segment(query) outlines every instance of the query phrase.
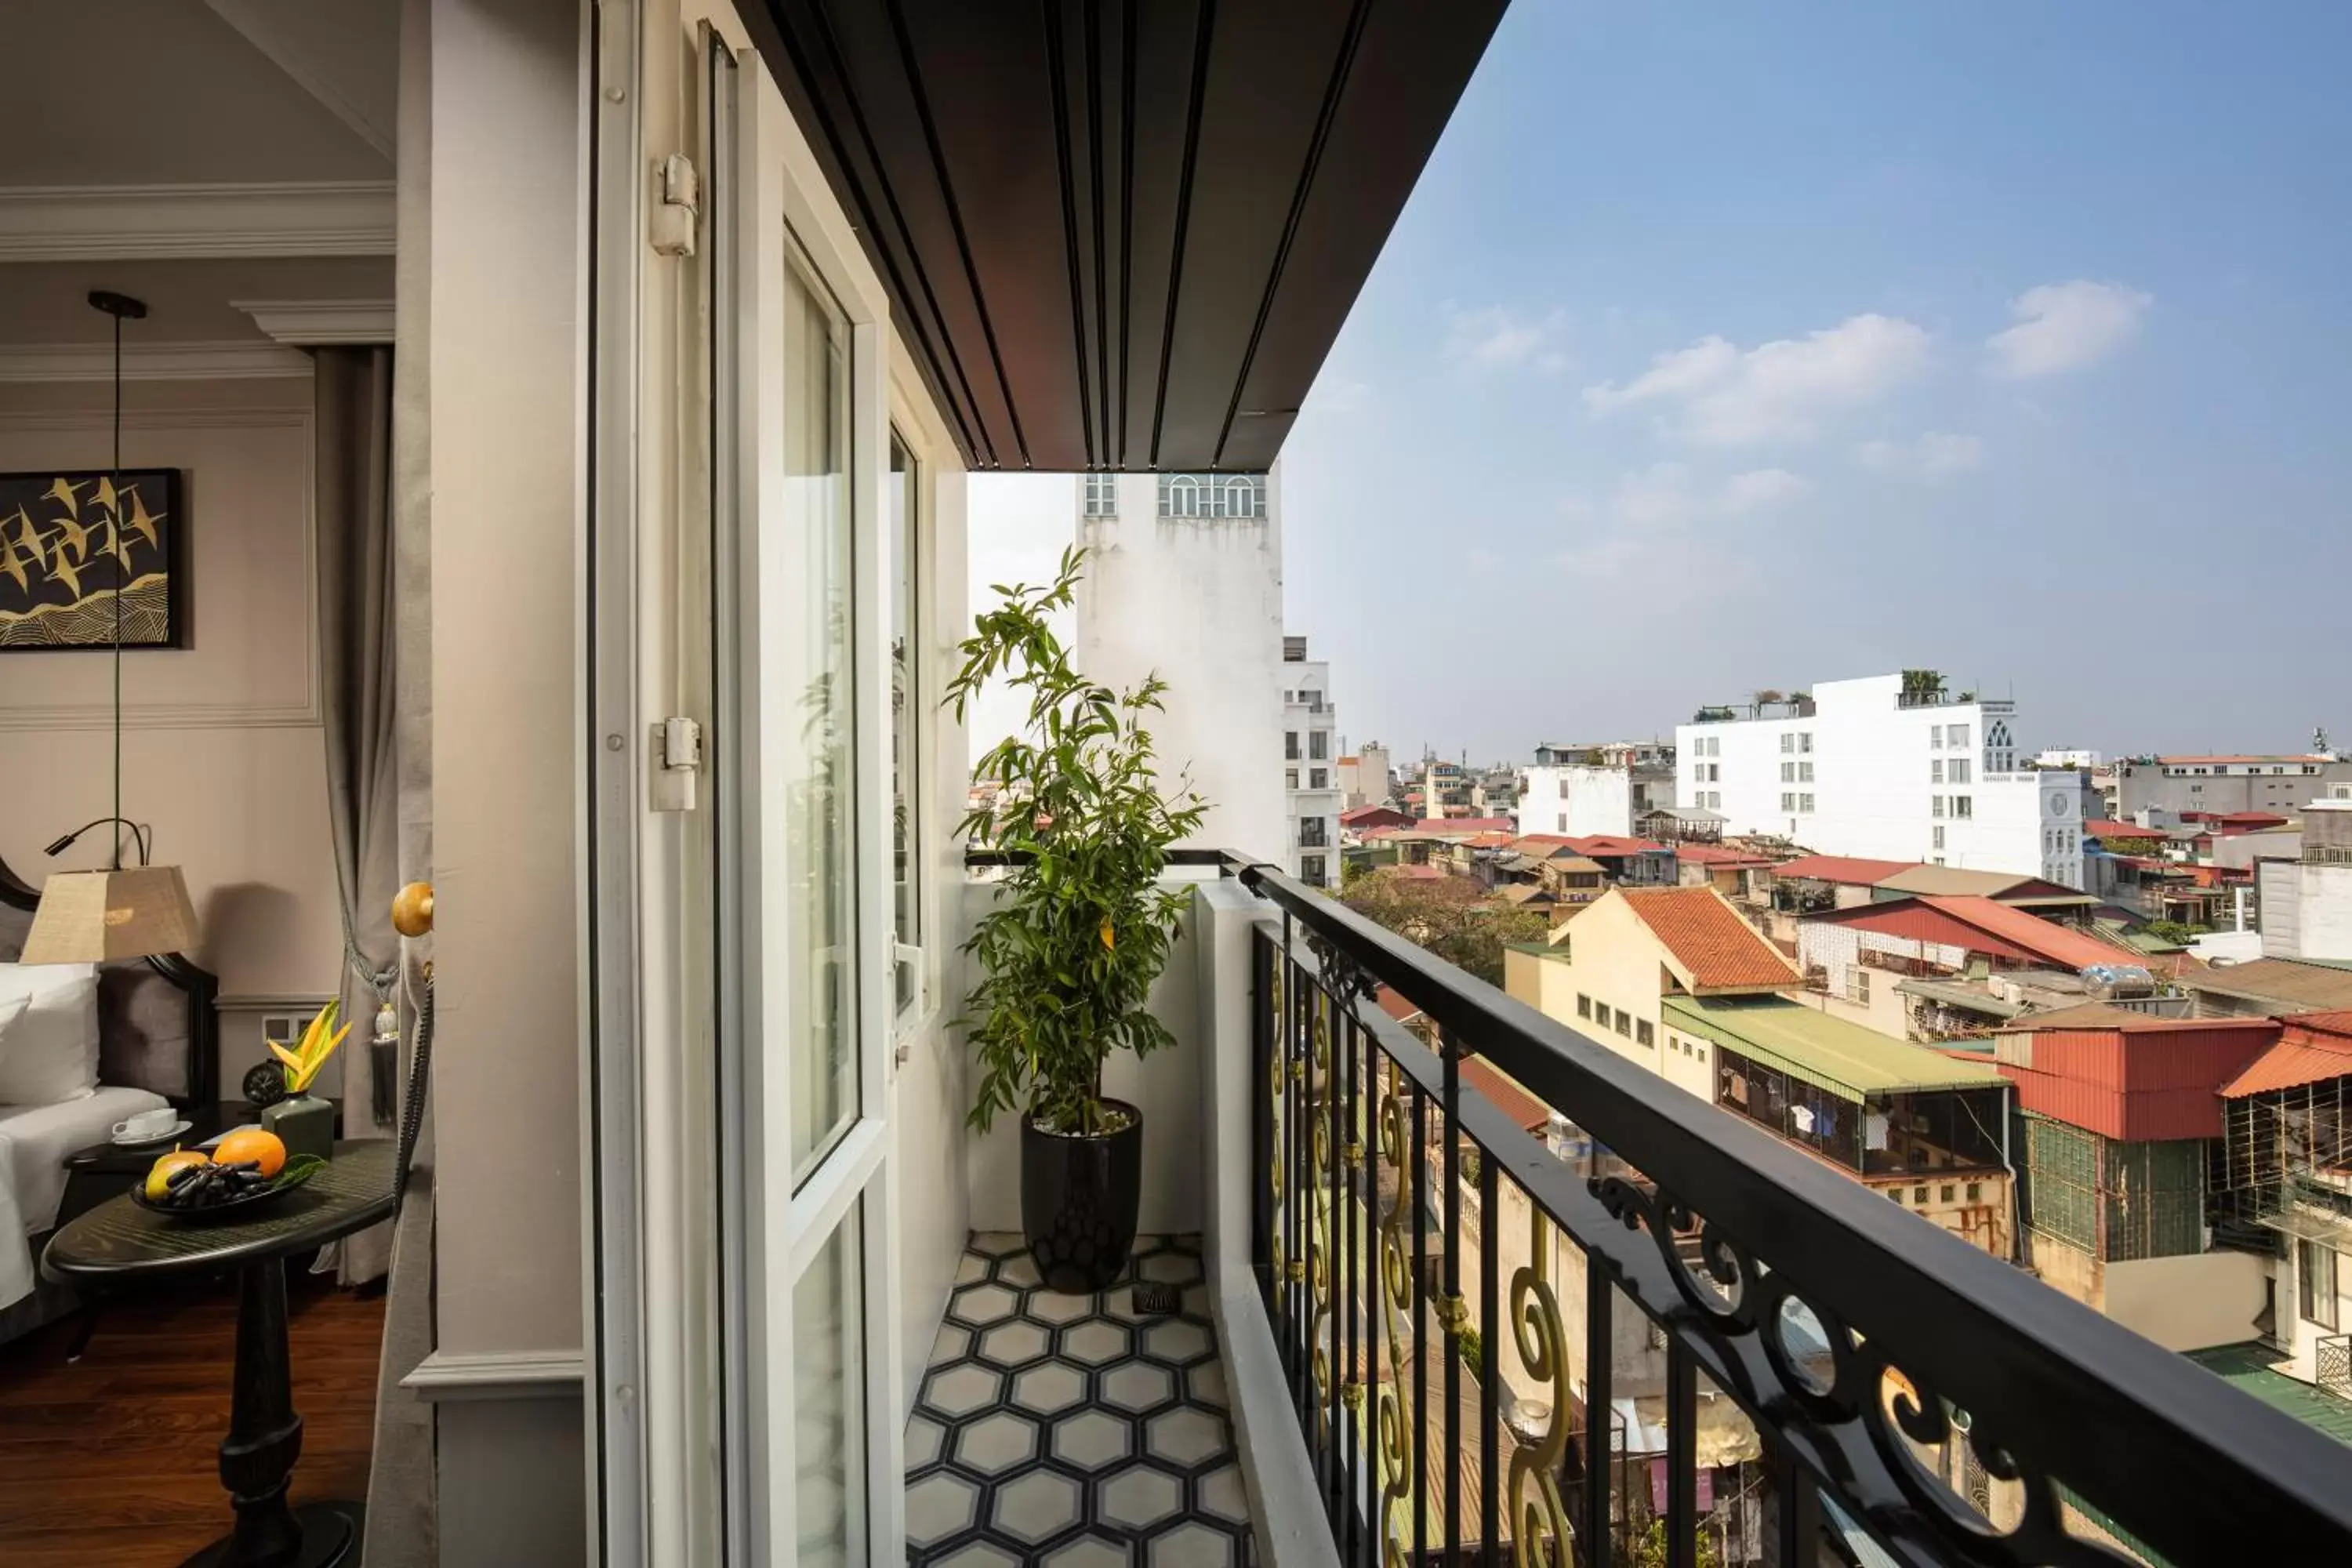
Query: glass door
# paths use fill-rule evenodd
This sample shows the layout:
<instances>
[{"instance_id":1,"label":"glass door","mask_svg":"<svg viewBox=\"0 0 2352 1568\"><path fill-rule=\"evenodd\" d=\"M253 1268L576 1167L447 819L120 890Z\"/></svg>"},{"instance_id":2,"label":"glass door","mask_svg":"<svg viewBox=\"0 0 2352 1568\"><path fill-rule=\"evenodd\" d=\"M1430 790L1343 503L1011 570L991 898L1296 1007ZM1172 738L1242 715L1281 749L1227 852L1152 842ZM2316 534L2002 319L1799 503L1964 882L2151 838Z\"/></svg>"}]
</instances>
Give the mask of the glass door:
<instances>
[{"instance_id":1,"label":"glass door","mask_svg":"<svg viewBox=\"0 0 2352 1568\"><path fill-rule=\"evenodd\" d=\"M886 1310L893 1265L887 1061L897 968L889 824L889 608L883 599L889 442L883 407L881 293L757 58L714 48L711 69L714 618L719 693L713 789L719 804L720 1151L730 1560L747 1563L866 1564L898 1560L897 1426Z\"/></svg>"}]
</instances>

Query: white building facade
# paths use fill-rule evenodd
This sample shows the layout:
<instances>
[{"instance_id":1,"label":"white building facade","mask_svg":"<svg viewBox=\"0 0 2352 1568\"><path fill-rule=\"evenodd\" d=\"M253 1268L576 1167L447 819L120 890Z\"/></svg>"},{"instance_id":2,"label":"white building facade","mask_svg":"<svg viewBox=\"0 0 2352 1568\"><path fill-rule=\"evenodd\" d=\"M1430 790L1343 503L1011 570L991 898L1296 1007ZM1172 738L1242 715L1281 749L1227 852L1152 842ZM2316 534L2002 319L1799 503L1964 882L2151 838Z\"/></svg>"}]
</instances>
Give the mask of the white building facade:
<instances>
[{"instance_id":1,"label":"white building facade","mask_svg":"<svg viewBox=\"0 0 2352 1568\"><path fill-rule=\"evenodd\" d=\"M1283 741L1283 778L1287 817L1286 866L1291 874L1312 887L1331 887L1338 882L1338 816L1347 805L1339 774L1336 710L1330 698L1328 661L1308 659L1305 636L1285 636L1280 669Z\"/></svg>"},{"instance_id":2,"label":"white building facade","mask_svg":"<svg viewBox=\"0 0 2352 1568\"><path fill-rule=\"evenodd\" d=\"M2006 700L1955 700L1937 689L1906 689L1902 675L1824 682L1812 688L1812 712L1800 715L1678 725L1677 803L1723 813L1726 833L1782 835L1816 852L1921 862L2042 877L2072 888L2082 886L2082 825L2090 786L2087 772L2069 769L2018 770L2015 703Z\"/></svg>"},{"instance_id":3,"label":"white building facade","mask_svg":"<svg viewBox=\"0 0 2352 1568\"><path fill-rule=\"evenodd\" d=\"M1151 726L1168 787L1181 771L1209 805L1194 843L1273 857L1284 855L1292 837L1284 792L1282 580L1278 474L1091 474L1079 479L1077 535L1089 558L1076 600L1077 668L1105 684L1126 688L1155 671L1170 680L1165 712Z\"/></svg>"},{"instance_id":4,"label":"white building facade","mask_svg":"<svg viewBox=\"0 0 2352 1568\"><path fill-rule=\"evenodd\" d=\"M1516 814L1520 832L1580 837L1596 834L1632 836L1636 817L1650 810L1675 805L1676 777L1670 763L1652 765L1540 764L1527 768Z\"/></svg>"}]
</instances>

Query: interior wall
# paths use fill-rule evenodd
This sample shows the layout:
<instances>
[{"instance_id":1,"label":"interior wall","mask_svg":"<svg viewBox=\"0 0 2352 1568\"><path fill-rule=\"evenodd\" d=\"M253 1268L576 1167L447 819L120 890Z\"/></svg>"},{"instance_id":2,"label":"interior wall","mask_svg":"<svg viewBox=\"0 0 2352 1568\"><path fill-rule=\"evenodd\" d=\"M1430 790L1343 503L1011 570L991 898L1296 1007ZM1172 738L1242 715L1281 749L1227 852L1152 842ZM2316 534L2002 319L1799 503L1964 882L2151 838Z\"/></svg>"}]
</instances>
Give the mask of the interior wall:
<instances>
[{"instance_id":1,"label":"interior wall","mask_svg":"<svg viewBox=\"0 0 2352 1568\"><path fill-rule=\"evenodd\" d=\"M341 929L328 816L316 641L311 420L308 381L172 384L169 408L146 398L125 420L123 453L127 466L184 469L183 520L189 531L191 647L125 654L124 815L151 827L155 858L183 867L203 928L197 960L220 976L225 999L331 994L340 967ZM110 654L5 651L0 665L0 858L36 886L48 871L103 866L111 840L100 829L53 862L41 853L47 842L111 809ZM0 470L105 468L111 450L108 413L43 410L15 399L0 418ZM256 388L268 388L273 406L255 406Z\"/></svg>"}]
</instances>

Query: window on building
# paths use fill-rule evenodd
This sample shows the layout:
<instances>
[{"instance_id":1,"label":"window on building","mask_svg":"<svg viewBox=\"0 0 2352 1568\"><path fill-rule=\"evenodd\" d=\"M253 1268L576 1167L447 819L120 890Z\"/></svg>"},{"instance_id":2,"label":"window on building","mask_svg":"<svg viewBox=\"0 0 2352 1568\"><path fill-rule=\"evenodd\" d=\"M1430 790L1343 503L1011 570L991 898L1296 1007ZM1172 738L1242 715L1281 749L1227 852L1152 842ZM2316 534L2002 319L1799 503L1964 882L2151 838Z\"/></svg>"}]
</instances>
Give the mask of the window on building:
<instances>
[{"instance_id":1,"label":"window on building","mask_svg":"<svg viewBox=\"0 0 2352 1568\"><path fill-rule=\"evenodd\" d=\"M1981 1197L1981 1183L1970 1182L1965 1184L1965 1197L1967 1202L1973 1204L1979 1202Z\"/></svg>"},{"instance_id":2,"label":"window on building","mask_svg":"<svg viewBox=\"0 0 2352 1568\"><path fill-rule=\"evenodd\" d=\"M1953 795L1952 800L1952 816L1957 818L1968 819L1972 817L1972 797L1968 795Z\"/></svg>"},{"instance_id":3,"label":"window on building","mask_svg":"<svg viewBox=\"0 0 2352 1568\"><path fill-rule=\"evenodd\" d=\"M1941 817L1946 815L1946 797L1940 795L1931 796L1931 816Z\"/></svg>"},{"instance_id":4,"label":"window on building","mask_svg":"<svg viewBox=\"0 0 2352 1568\"><path fill-rule=\"evenodd\" d=\"M891 743L894 858L894 987L896 1010L902 1016L919 1010L924 999L922 948L923 930L922 755L918 650L921 646L919 585L920 490L917 463L895 430L890 440L890 482L886 494L893 542L890 616L892 702Z\"/></svg>"},{"instance_id":5,"label":"window on building","mask_svg":"<svg viewBox=\"0 0 2352 1568\"><path fill-rule=\"evenodd\" d=\"M1955 784L1965 784L1971 782L1971 764L1969 759L1956 756L1950 762L1948 773L1948 782Z\"/></svg>"},{"instance_id":6,"label":"window on building","mask_svg":"<svg viewBox=\"0 0 2352 1568\"><path fill-rule=\"evenodd\" d=\"M1630 1037L1633 1019L1629 1013L1622 1009L1615 1009L1612 1025L1614 1031L1622 1037Z\"/></svg>"},{"instance_id":7,"label":"window on building","mask_svg":"<svg viewBox=\"0 0 2352 1568\"><path fill-rule=\"evenodd\" d=\"M1946 830L1943 826L1937 825L1932 827L1932 848L1939 850L1946 848Z\"/></svg>"},{"instance_id":8,"label":"window on building","mask_svg":"<svg viewBox=\"0 0 2352 1568\"><path fill-rule=\"evenodd\" d=\"M1931 749L1941 749L1943 742L1943 726L1936 725L1930 727L1930 742Z\"/></svg>"},{"instance_id":9,"label":"window on building","mask_svg":"<svg viewBox=\"0 0 2352 1568\"><path fill-rule=\"evenodd\" d=\"M1316 790L1322 790L1328 787L1328 770L1322 768L1309 769L1309 787Z\"/></svg>"},{"instance_id":10,"label":"window on building","mask_svg":"<svg viewBox=\"0 0 2352 1568\"><path fill-rule=\"evenodd\" d=\"M1870 972L1860 963L1848 966L1848 999L1855 1004L1866 1005L1870 1000Z\"/></svg>"},{"instance_id":11,"label":"window on building","mask_svg":"<svg viewBox=\"0 0 2352 1568\"><path fill-rule=\"evenodd\" d=\"M1947 736L1949 748L1956 750L1966 749L1969 742L1969 727L1966 724L1953 724L1947 727Z\"/></svg>"},{"instance_id":12,"label":"window on building","mask_svg":"<svg viewBox=\"0 0 2352 1568\"><path fill-rule=\"evenodd\" d=\"M1328 847L1328 819L1321 816L1310 816L1299 819L1300 843L1303 847Z\"/></svg>"},{"instance_id":13,"label":"window on building","mask_svg":"<svg viewBox=\"0 0 2352 1568\"><path fill-rule=\"evenodd\" d=\"M1813 765L1809 760L1799 763L1798 782L1814 782Z\"/></svg>"},{"instance_id":14,"label":"window on building","mask_svg":"<svg viewBox=\"0 0 2352 1568\"><path fill-rule=\"evenodd\" d=\"M1791 792L1783 792L1780 796L1780 808L1783 813L1792 813L1795 809L1795 795Z\"/></svg>"},{"instance_id":15,"label":"window on building","mask_svg":"<svg viewBox=\"0 0 2352 1568\"><path fill-rule=\"evenodd\" d=\"M1117 496L1118 476L1114 474L1091 474L1085 477L1083 516L1107 519L1117 515Z\"/></svg>"},{"instance_id":16,"label":"window on building","mask_svg":"<svg viewBox=\"0 0 2352 1568\"><path fill-rule=\"evenodd\" d=\"M1294 731L1286 731L1285 742L1285 752L1286 760L1297 761L1300 755L1298 732Z\"/></svg>"},{"instance_id":17,"label":"window on building","mask_svg":"<svg viewBox=\"0 0 2352 1568\"><path fill-rule=\"evenodd\" d=\"M1784 783L1795 782L1795 763L1785 760L1780 765L1780 781Z\"/></svg>"},{"instance_id":18,"label":"window on building","mask_svg":"<svg viewBox=\"0 0 2352 1568\"><path fill-rule=\"evenodd\" d=\"M1944 759L1938 757L1931 760L1931 783L1939 784L1945 783Z\"/></svg>"},{"instance_id":19,"label":"window on building","mask_svg":"<svg viewBox=\"0 0 2352 1568\"><path fill-rule=\"evenodd\" d=\"M1719 782L1720 773L1719 763L1709 763L1708 768L1708 783Z\"/></svg>"},{"instance_id":20,"label":"window on building","mask_svg":"<svg viewBox=\"0 0 2352 1568\"><path fill-rule=\"evenodd\" d=\"M1636 1026L1636 1039L1638 1044L1643 1047L1652 1047L1654 1043L1654 1026L1648 1020L1638 1020Z\"/></svg>"},{"instance_id":21,"label":"window on building","mask_svg":"<svg viewBox=\"0 0 2352 1568\"><path fill-rule=\"evenodd\" d=\"M1811 815L1815 809L1815 796L1810 793L1803 793L1799 795L1799 812Z\"/></svg>"},{"instance_id":22,"label":"window on building","mask_svg":"<svg viewBox=\"0 0 2352 1568\"><path fill-rule=\"evenodd\" d=\"M1589 994L1579 994L1577 1000L1577 1008L1579 1018L1590 1020L1593 1015L1592 1002Z\"/></svg>"},{"instance_id":23,"label":"window on building","mask_svg":"<svg viewBox=\"0 0 2352 1568\"><path fill-rule=\"evenodd\" d=\"M1706 1050L1704 1045L1694 1047L1694 1053L1697 1061L1703 1066L1706 1060Z\"/></svg>"},{"instance_id":24,"label":"window on building","mask_svg":"<svg viewBox=\"0 0 2352 1568\"><path fill-rule=\"evenodd\" d=\"M1323 887L1328 885L1326 874L1326 857L1319 855L1306 855L1301 857L1301 881L1311 887Z\"/></svg>"},{"instance_id":25,"label":"window on building","mask_svg":"<svg viewBox=\"0 0 2352 1568\"><path fill-rule=\"evenodd\" d=\"M1557 826L1557 831L1561 834L1566 834L1568 824L1566 812L1558 813Z\"/></svg>"},{"instance_id":26,"label":"window on building","mask_svg":"<svg viewBox=\"0 0 2352 1568\"><path fill-rule=\"evenodd\" d=\"M1801 731L1798 733L1798 751L1801 753L1811 753L1813 750L1813 736L1811 731Z\"/></svg>"},{"instance_id":27,"label":"window on building","mask_svg":"<svg viewBox=\"0 0 2352 1568\"><path fill-rule=\"evenodd\" d=\"M1328 760L1330 736L1328 731L1318 730L1308 732L1308 756L1310 760Z\"/></svg>"},{"instance_id":28,"label":"window on building","mask_svg":"<svg viewBox=\"0 0 2352 1568\"><path fill-rule=\"evenodd\" d=\"M1286 788L1296 791L1299 786L1299 771L1296 768L1286 769Z\"/></svg>"},{"instance_id":29,"label":"window on building","mask_svg":"<svg viewBox=\"0 0 2352 1568\"><path fill-rule=\"evenodd\" d=\"M1792 753L1795 749L1795 736L1793 731L1783 731L1780 735L1780 751L1785 753Z\"/></svg>"},{"instance_id":30,"label":"window on building","mask_svg":"<svg viewBox=\"0 0 2352 1568\"><path fill-rule=\"evenodd\" d=\"M2299 1315L2305 1321L2332 1331L2339 1326L2337 1302L2337 1257L2333 1249L2316 1241L2302 1240L2297 1243L2297 1281Z\"/></svg>"},{"instance_id":31,"label":"window on building","mask_svg":"<svg viewBox=\"0 0 2352 1568\"><path fill-rule=\"evenodd\" d=\"M1707 795L1706 808L1710 809L1719 809L1722 804L1720 792L1710 791Z\"/></svg>"}]
</instances>

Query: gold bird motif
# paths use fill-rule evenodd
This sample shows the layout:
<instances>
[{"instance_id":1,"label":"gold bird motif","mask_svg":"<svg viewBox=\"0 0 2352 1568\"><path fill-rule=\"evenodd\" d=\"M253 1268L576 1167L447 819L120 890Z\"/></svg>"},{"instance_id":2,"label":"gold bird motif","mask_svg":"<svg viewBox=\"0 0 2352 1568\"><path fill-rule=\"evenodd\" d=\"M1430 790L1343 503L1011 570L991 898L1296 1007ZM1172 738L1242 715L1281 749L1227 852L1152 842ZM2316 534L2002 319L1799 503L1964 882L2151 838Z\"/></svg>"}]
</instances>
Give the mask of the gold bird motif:
<instances>
[{"instance_id":1,"label":"gold bird motif","mask_svg":"<svg viewBox=\"0 0 2352 1568\"><path fill-rule=\"evenodd\" d=\"M65 550L69 546L73 549L77 564L88 559L88 539L89 530L70 516L57 519L60 531L51 550L53 562L63 562Z\"/></svg>"},{"instance_id":2,"label":"gold bird motif","mask_svg":"<svg viewBox=\"0 0 2352 1568\"><path fill-rule=\"evenodd\" d=\"M130 526L141 534L151 547L160 547L159 534L155 525L157 519L147 511L142 497L134 486L129 492L131 503Z\"/></svg>"},{"instance_id":3,"label":"gold bird motif","mask_svg":"<svg viewBox=\"0 0 2352 1568\"><path fill-rule=\"evenodd\" d=\"M83 595L76 568L64 559L60 549L59 552L53 556L51 563L51 573L58 581L66 584L76 601Z\"/></svg>"},{"instance_id":4,"label":"gold bird motif","mask_svg":"<svg viewBox=\"0 0 2352 1568\"><path fill-rule=\"evenodd\" d=\"M18 556L17 550L14 543L0 538L0 571L14 578L20 592L29 592L29 582L24 566Z\"/></svg>"},{"instance_id":5,"label":"gold bird motif","mask_svg":"<svg viewBox=\"0 0 2352 1568\"><path fill-rule=\"evenodd\" d=\"M119 506L117 496L110 478L102 477L98 479L95 499L97 504L110 513L117 510Z\"/></svg>"},{"instance_id":6,"label":"gold bird motif","mask_svg":"<svg viewBox=\"0 0 2352 1568\"><path fill-rule=\"evenodd\" d=\"M60 476L54 480L47 494L63 504L70 515L79 515L78 488Z\"/></svg>"}]
</instances>

